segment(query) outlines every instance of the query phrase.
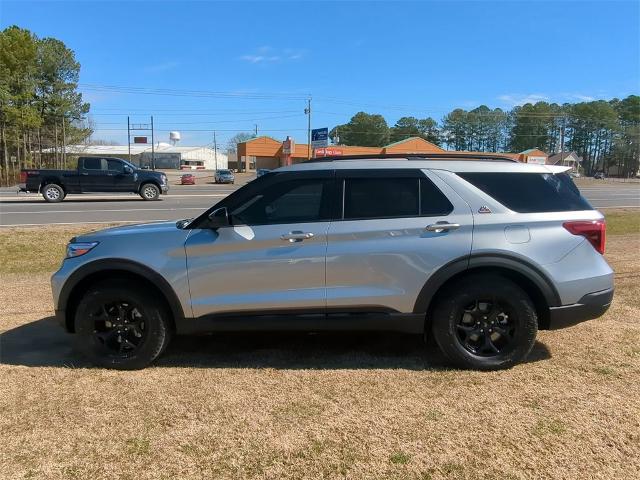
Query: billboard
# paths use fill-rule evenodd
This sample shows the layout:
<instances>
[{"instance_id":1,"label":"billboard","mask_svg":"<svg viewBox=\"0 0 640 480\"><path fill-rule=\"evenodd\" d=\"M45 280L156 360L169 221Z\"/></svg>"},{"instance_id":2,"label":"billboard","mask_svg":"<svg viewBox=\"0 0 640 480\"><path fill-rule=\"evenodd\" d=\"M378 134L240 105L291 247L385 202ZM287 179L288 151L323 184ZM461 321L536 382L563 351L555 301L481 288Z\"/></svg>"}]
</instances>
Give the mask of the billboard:
<instances>
[{"instance_id":1,"label":"billboard","mask_svg":"<svg viewBox=\"0 0 640 480\"><path fill-rule=\"evenodd\" d=\"M314 148L328 147L328 143L329 133L328 128L324 128L314 129L311 132L311 146Z\"/></svg>"}]
</instances>

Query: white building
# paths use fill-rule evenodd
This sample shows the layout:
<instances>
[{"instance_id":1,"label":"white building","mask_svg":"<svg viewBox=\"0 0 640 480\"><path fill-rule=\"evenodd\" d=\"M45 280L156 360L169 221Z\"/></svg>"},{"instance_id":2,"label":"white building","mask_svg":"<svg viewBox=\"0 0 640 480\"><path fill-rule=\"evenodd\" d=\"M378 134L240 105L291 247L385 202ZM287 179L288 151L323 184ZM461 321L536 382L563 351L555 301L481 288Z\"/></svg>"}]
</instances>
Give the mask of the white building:
<instances>
[{"instance_id":1,"label":"white building","mask_svg":"<svg viewBox=\"0 0 640 480\"><path fill-rule=\"evenodd\" d=\"M155 168L160 169L203 169L212 170L229 168L227 155L221 152L216 152L212 149L207 147L187 146L176 146L166 143L158 142L154 147ZM129 160L129 147L125 145L67 145L66 150L66 155L118 157ZM148 144L130 144L131 162L139 166L150 166L152 157L152 147ZM45 153L52 153L54 149L47 149Z\"/></svg>"}]
</instances>

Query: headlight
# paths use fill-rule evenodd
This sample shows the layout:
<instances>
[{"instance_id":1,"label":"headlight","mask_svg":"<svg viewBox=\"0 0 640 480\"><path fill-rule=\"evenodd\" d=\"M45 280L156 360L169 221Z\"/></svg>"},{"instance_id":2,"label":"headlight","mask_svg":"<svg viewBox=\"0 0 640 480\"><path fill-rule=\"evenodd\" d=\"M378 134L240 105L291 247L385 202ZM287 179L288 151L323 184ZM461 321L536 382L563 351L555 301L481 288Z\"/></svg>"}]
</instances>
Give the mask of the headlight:
<instances>
[{"instance_id":1,"label":"headlight","mask_svg":"<svg viewBox=\"0 0 640 480\"><path fill-rule=\"evenodd\" d=\"M97 246L99 242L81 242L75 243L76 242L67 244L66 258L72 258L76 257L81 256L87 253Z\"/></svg>"},{"instance_id":2,"label":"headlight","mask_svg":"<svg viewBox=\"0 0 640 480\"><path fill-rule=\"evenodd\" d=\"M164 175L161 175L161 182L162 184L166 184L167 183L167 179L166 175L162 174Z\"/></svg>"}]
</instances>

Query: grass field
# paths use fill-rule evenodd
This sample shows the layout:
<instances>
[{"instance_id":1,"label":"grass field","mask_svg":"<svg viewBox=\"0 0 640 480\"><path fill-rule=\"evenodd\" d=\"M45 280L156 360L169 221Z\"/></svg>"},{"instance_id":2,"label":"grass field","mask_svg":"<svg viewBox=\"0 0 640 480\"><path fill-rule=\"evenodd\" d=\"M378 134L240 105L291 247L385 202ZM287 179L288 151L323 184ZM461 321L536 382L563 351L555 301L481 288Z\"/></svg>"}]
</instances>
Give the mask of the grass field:
<instances>
[{"instance_id":1,"label":"grass field","mask_svg":"<svg viewBox=\"0 0 640 480\"><path fill-rule=\"evenodd\" d=\"M139 372L116 372L91 368L71 349L72 336L64 334L53 321L48 276L58 265L66 241L80 229L0 229L0 478L130 479L299 478L486 479L552 478L557 479L633 479L640 469L640 228L629 231L628 225L638 225L638 212L608 212L608 259L616 271L616 295L613 306L603 318L561 331L540 333L529 361L508 371L485 373L448 369L436 352L425 353L419 337L396 335L223 335L177 340L155 366Z\"/></svg>"}]
</instances>

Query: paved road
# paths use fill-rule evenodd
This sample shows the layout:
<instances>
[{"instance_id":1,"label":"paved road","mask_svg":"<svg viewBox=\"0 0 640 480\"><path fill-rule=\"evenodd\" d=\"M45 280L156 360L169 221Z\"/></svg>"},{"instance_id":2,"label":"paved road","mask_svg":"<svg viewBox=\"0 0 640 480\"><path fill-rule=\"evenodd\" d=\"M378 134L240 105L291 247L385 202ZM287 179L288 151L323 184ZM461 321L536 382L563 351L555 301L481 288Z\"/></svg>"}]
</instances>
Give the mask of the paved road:
<instances>
[{"instance_id":1,"label":"paved road","mask_svg":"<svg viewBox=\"0 0 640 480\"><path fill-rule=\"evenodd\" d=\"M16 195L15 190L0 189L0 226L23 225L69 224L103 223L114 222L142 222L193 217L213 205L240 186L203 184L194 186L172 186L170 193L156 202L147 202L135 195L119 195L115 196L95 195L69 195L65 201L55 204L47 204L39 195ZM596 208L603 209L624 207L629 208L640 208L640 184L610 183L590 182L579 186L582 192Z\"/></svg>"}]
</instances>

